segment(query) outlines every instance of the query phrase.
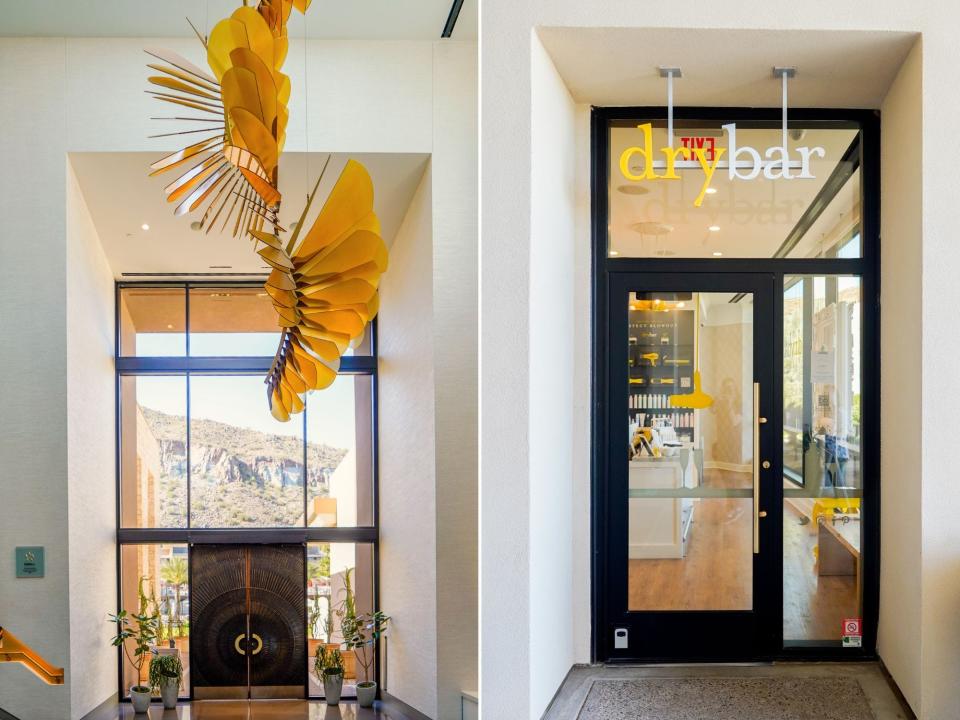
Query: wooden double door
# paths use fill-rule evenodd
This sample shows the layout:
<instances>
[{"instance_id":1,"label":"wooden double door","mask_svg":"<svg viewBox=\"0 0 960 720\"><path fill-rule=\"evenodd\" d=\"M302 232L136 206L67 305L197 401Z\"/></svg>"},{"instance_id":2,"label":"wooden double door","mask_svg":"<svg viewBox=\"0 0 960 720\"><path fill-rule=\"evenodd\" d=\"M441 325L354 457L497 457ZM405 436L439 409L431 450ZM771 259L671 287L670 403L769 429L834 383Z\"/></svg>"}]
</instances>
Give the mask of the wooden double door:
<instances>
[{"instance_id":1,"label":"wooden double door","mask_svg":"<svg viewBox=\"0 0 960 720\"><path fill-rule=\"evenodd\" d=\"M192 696L197 699L305 698L307 693L305 578L305 549L303 545L232 545L196 544L191 549L191 637L190 656Z\"/></svg>"}]
</instances>

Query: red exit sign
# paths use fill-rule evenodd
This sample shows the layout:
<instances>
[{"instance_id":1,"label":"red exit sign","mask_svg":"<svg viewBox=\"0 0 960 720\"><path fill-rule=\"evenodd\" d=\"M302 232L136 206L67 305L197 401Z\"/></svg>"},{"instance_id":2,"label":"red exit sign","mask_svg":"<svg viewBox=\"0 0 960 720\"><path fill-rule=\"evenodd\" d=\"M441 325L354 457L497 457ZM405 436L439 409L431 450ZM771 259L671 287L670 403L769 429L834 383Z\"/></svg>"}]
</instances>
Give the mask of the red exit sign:
<instances>
[{"instance_id":1,"label":"red exit sign","mask_svg":"<svg viewBox=\"0 0 960 720\"><path fill-rule=\"evenodd\" d=\"M680 137L681 147L686 148L690 150L690 159L695 159L695 150L700 149L704 150L705 159L711 162L715 159L716 138L711 137L687 136L685 137Z\"/></svg>"}]
</instances>

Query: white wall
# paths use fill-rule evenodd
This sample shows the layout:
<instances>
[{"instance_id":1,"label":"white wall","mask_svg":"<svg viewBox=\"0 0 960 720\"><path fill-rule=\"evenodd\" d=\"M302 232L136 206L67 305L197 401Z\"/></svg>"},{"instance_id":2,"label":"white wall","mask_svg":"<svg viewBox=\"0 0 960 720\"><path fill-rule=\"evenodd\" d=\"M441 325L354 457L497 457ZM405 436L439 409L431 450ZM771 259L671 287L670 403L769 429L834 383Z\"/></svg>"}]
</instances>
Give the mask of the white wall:
<instances>
[{"instance_id":1,"label":"white wall","mask_svg":"<svg viewBox=\"0 0 960 720\"><path fill-rule=\"evenodd\" d=\"M905 62L882 105L881 189L883 241L881 245L881 287L884 300L881 316L881 417L896 418L897 445L912 448L923 447L922 380L924 360L922 310L922 260L923 232L922 215L914 211L922 205L922 140L916 144L904 143L902 138L922 138L922 49L919 41ZM882 490L881 499L881 596L878 649L908 702L915 708L921 707L922 637L922 570L923 516L921 510L924 454L919 452L900 453L886 443L882 446L881 465ZM916 352L902 352L904 347L918 348Z\"/></svg>"},{"instance_id":2,"label":"white wall","mask_svg":"<svg viewBox=\"0 0 960 720\"><path fill-rule=\"evenodd\" d=\"M793 30L815 43L818 29L922 32L923 61L918 84L912 80L890 97L912 93L920 104L919 115L904 109L897 123L909 131L922 130L922 149L914 145L921 137L886 135L885 152L903 154L892 166L910 163L906 181L895 180L887 162L883 167L884 183L910 184L896 218L884 217L883 245L891 244L890 222L922 268L922 287L915 266L905 264L906 281L887 282L898 269L896 253L884 271L884 309L901 301L914 308L920 293L920 318L912 323L922 342L922 404L918 409L887 382L881 417L886 439L901 420L894 413L902 408L921 421L922 483L915 464L909 476L884 474L884 521L899 510L887 498L903 499L906 518L890 519L883 546L903 541L909 549L899 561L881 563L884 614L880 649L896 680L903 681L914 709L923 718L960 718L954 690L960 667L956 646L960 633L960 616L955 611L955 598L960 596L960 526L948 520L957 515L960 491L950 480L951 414L960 390L949 365L959 349L948 314L958 305L956 284L950 277L960 253L952 239L955 218L953 154L942 152L942 138L950 137L960 100L952 90L958 8L929 1L910 5L857 1L841 4L820 0L797 4L780 0L759 5L741 0L716 6L684 0L678 3L638 3L616 0L602 6L570 0L489 0L481 8L484 43L481 66L482 161L483 166L481 280L481 545L483 700L496 679L527 676L531 646L510 641L497 625L525 626L540 609L531 606L525 570L540 531L528 497L541 480L531 474L550 461L531 457L536 446L529 434L533 411L528 402L531 377L517 372L515 360L531 352L533 307L529 298L535 272L531 218L540 181L531 168L535 135L555 133L548 124L534 124L536 88L531 86L533 59L531 29L542 27L604 27L677 28L693 22L696 27ZM513 682L503 686L497 707L528 707L542 691ZM551 648L564 654L571 625L557 621L550 627ZM898 609L915 613L920 602L922 629L892 626ZM582 515L573 519L574 547L590 546L589 526ZM574 586L590 588L589 565L573 555ZM575 361L575 388L590 387L589 364ZM588 648L589 625L574 623L574 648ZM637 58L648 65L684 63L680 46L671 58ZM520 595L508 606L492 596L504 585ZM577 299L577 316L586 305L583 286L565 288ZM902 583L897 568L908 562L914 567L913 582ZM589 479L576 475L575 497L584 498ZM589 435L582 434L574 459L589 453ZM899 466L885 454L898 451L885 441L883 470ZM569 142L554 149L559 154L585 152ZM717 56L717 73L723 73L723 54ZM575 349L589 337L578 333ZM578 410L574 426L585 427ZM896 109L889 98L884 109ZM578 241L589 245L586 233Z\"/></svg>"},{"instance_id":3,"label":"white wall","mask_svg":"<svg viewBox=\"0 0 960 720\"><path fill-rule=\"evenodd\" d=\"M433 156L391 249L391 267L382 282L379 323L380 401L381 605L395 619L388 645L387 690L428 716L442 720L459 718L461 692L478 688L477 667L477 274L477 192L476 93L470 78L476 79L475 45L439 43L435 46L434 71Z\"/></svg>"},{"instance_id":4,"label":"white wall","mask_svg":"<svg viewBox=\"0 0 960 720\"><path fill-rule=\"evenodd\" d=\"M575 228L575 154L556 150L576 145L576 107L540 40L534 35L531 42L532 126L541 130L531 137L531 192L528 374L529 378L529 495L530 525L529 579L529 662L526 680L530 689L530 711L533 716L542 712L575 659L572 634L574 581L572 576L573 464L573 300ZM482 695L484 714L497 713L497 692ZM485 670L498 662L494 655L485 664ZM502 707L501 717L508 716L507 707ZM555 628L568 628L559 635Z\"/></svg>"},{"instance_id":5,"label":"white wall","mask_svg":"<svg viewBox=\"0 0 960 720\"><path fill-rule=\"evenodd\" d=\"M95 556L94 577L102 577L103 538L99 522L115 509L112 492L92 492L98 485L68 489L68 477L81 484L101 478L92 464L101 460L103 437L113 440L112 407L97 401L74 379L101 370L95 358L68 366L67 324L91 323L101 298L86 297L81 305L68 309L66 206L67 192L66 160L68 152L161 151L176 149L183 138L155 139L157 106L147 95L145 45L170 48L202 64L198 42L181 39L0 39L0 153L11 171L0 175L0 265L2 320L0 368L10 380L1 389L4 409L0 424L0 499L6 514L0 530L0 621L56 664L67 667L67 687L45 688L18 667L0 667L0 705L22 717L66 718L79 712L101 688L98 658L81 679L93 682L71 694L70 656L84 658L100 629L92 630L115 601L100 607L107 594L103 585L82 601L71 598L68 564L78 568ZM476 132L469 122L471 101L475 104L475 42L309 41L292 40L286 68L294 85L287 145L288 151L373 152L429 152L439 180L436 209L428 191L425 222L436 232L452 282L441 287L451 303L435 316L453 324L476 304L476 287L465 281L476 256ZM452 430L432 459L453 482L444 484L446 506L464 518L473 491L469 460L449 460ZM462 666L445 671L447 685L474 679L464 690L476 688L476 668L469 664L470 633L456 627L451 648L432 638L434 656L439 649ZM464 395L450 398L433 384L429 392L443 403L445 418L462 421L464 437L477 435L469 420L477 399L470 389L472 367L461 368ZM13 545L40 544L47 548L47 579L35 581L8 581L13 575ZM475 594L468 585L443 600L448 625L455 615L466 628L475 627ZM90 258L82 277L71 278L70 287L103 289L96 258ZM393 508L383 504L385 522L406 514L407 500L401 491ZM464 323L457 352L470 352L471 325ZM381 421L382 436L391 431L403 436L406 426L402 415L395 426ZM77 339L97 349L102 326ZM85 512L96 520L95 533L84 533L80 521ZM395 481L400 489L420 464L404 468ZM448 530L451 543L462 533L475 536L468 525ZM406 595L415 616L423 604L422 596ZM384 602L385 608L401 618L408 607ZM471 568L462 564L451 569L452 576L470 576ZM405 547L404 560L423 550L420 542ZM441 142L437 131L459 130L450 142ZM452 377L458 360L442 358ZM87 581L76 577L74 589L85 589ZM81 632L70 633L69 617ZM75 452L67 466L70 439ZM459 562L452 552L442 562ZM78 234L76 251L87 242ZM429 288L430 275L417 278ZM105 428L93 438L85 432Z\"/></svg>"},{"instance_id":6,"label":"white wall","mask_svg":"<svg viewBox=\"0 0 960 720\"><path fill-rule=\"evenodd\" d=\"M113 631L105 616L116 606L115 505L116 490L114 424L115 415L114 334L114 279L72 167L67 167L67 274L66 278L67 342L67 456L70 624L71 716L78 719L116 692L116 650L108 644Z\"/></svg>"},{"instance_id":7,"label":"white wall","mask_svg":"<svg viewBox=\"0 0 960 720\"><path fill-rule=\"evenodd\" d=\"M0 153L8 170L0 174L0 362L4 378L0 391L3 409L0 415L0 506L4 515L0 527L0 623L55 665L68 668L64 687L47 687L20 666L0 665L0 706L19 717L68 718L69 682L67 447L66 258L66 168L64 84L64 44L60 39L0 40L0 116L4 130L0 134ZM14 546L39 545L46 547L46 576L42 579L14 579Z\"/></svg>"},{"instance_id":8,"label":"white wall","mask_svg":"<svg viewBox=\"0 0 960 720\"><path fill-rule=\"evenodd\" d=\"M434 335L430 320L433 305L431 203L431 171L427 169L391 248L390 266L380 285L381 309L378 317L380 462L379 473L381 516L381 606L394 619L387 648L387 690L430 717L436 717L437 699L436 675L437 671L436 521L435 410L433 355Z\"/></svg>"},{"instance_id":9,"label":"white wall","mask_svg":"<svg viewBox=\"0 0 960 720\"><path fill-rule=\"evenodd\" d=\"M459 719L461 691L477 691L478 618L477 429L478 338L477 331L478 278L477 273L478 242L477 49L476 43L440 43L434 44L434 91L432 183L433 288L436 455L437 605L437 719Z\"/></svg>"}]
</instances>

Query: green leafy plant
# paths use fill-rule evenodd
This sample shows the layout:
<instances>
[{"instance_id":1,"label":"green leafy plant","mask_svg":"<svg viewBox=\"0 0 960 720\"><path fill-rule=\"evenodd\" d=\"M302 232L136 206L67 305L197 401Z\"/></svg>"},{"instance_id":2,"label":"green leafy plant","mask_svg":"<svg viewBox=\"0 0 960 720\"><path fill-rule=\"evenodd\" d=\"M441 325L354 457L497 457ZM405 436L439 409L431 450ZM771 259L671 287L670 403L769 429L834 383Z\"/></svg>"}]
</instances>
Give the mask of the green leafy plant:
<instances>
[{"instance_id":1,"label":"green leafy plant","mask_svg":"<svg viewBox=\"0 0 960 720\"><path fill-rule=\"evenodd\" d=\"M188 582L188 571L186 559L180 557L169 559L162 567L160 573L161 579L172 588L174 593L173 606L168 616L171 629L176 631L178 637L185 637L183 622L180 615L181 597L182 590ZM174 636L171 631L170 637Z\"/></svg>"},{"instance_id":2,"label":"green leafy plant","mask_svg":"<svg viewBox=\"0 0 960 720\"><path fill-rule=\"evenodd\" d=\"M335 618L335 609L332 600L329 596L326 596L326 614L321 621L322 628L325 639L325 642L330 643L332 642L333 633L335 625L334 616Z\"/></svg>"},{"instance_id":3,"label":"green leafy plant","mask_svg":"<svg viewBox=\"0 0 960 720\"><path fill-rule=\"evenodd\" d=\"M149 668L148 677L150 686L155 692L159 692L161 686L171 679L176 679L178 687L182 689L183 667L179 656L168 654L161 655L155 655L152 659Z\"/></svg>"},{"instance_id":4,"label":"green leafy plant","mask_svg":"<svg viewBox=\"0 0 960 720\"><path fill-rule=\"evenodd\" d=\"M345 639L354 630L357 623L356 600L352 584L352 574L355 568L347 568L344 573L343 578L343 588L340 590L341 598L340 602L335 611L336 615L340 621L342 635ZM329 618L328 633L328 643L332 634L333 628L332 618Z\"/></svg>"},{"instance_id":5,"label":"green leafy plant","mask_svg":"<svg viewBox=\"0 0 960 720\"><path fill-rule=\"evenodd\" d=\"M344 623L342 627L346 648L354 651L358 661L362 668L364 680L369 683L371 671L375 657L375 646L380 637L384 635L391 618L378 610L377 612L356 616L348 623Z\"/></svg>"},{"instance_id":6,"label":"green leafy plant","mask_svg":"<svg viewBox=\"0 0 960 720\"><path fill-rule=\"evenodd\" d=\"M314 583L313 595L310 601L308 612L308 625L312 639L319 639L321 631L325 629L325 624L323 620L323 612L321 606L321 595L319 586L319 582L325 577L329 576L329 559L327 563L327 571L324 575L324 569L322 564L322 560L310 560L308 567L308 579Z\"/></svg>"},{"instance_id":7,"label":"green leafy plant","mask_svg":"<svg viewBox=\"0 0 960 720\"><path fill-rule=\"evenodd\" d=\"M344 670L342 654L337 648L329 649L322 645L317 647L314 663L314 673L318 680L322 680L324 675L330 675L343 674Z\"/></svg>"},{"instance_id":8,"label":"green leafy plant","mask_svg":"<svg viewBox=\"0 0 960 720\"><path fill-rule=\"evenodd\" d=\"M134 669L137 683L132 689L142 692L149 692L150 688L140 684L140 676L143 665L151 654L151 647L156 639L158 619L156 615L142 612L146 609L141 602L141 612L132 615L123 610L108 616L108 621L116 626L116 633L111 640L111 645L121 648L126 658ZM127 641L132 641L133 649L132 653Z\"/></svg>"},{"instance_id":9,"label":"green leafy plant","mask_svg":"<svg viewBox=\"0 0 960 720\"><path fill-rule=\"evenodd\" d=\"M156 640L160 641L164 639L164 627L162 621L162 617L155 593L151 585L150 593L148 596L144 589L144 583L150 583L152 579L148 576L141 576L138 580L138 590L139 614L144 615L150 615L156 619Z\"/></svg>"}]
</instances>

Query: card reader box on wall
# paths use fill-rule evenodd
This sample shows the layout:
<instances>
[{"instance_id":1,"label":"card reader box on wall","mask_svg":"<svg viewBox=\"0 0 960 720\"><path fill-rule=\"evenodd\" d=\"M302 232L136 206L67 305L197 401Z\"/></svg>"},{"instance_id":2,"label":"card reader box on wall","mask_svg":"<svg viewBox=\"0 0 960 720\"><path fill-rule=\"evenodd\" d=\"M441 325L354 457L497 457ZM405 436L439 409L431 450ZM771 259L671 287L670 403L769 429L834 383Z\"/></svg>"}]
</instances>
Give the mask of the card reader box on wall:
<instances>
[{"instance_id":1,"label":"card reader box on wall","mask_svg":"<svg viewBox=\"0 0 960 720\"><path fill-rule=\"evenodd\" d=\"M15 551L16 557L16 578L40 578L44 577L45 564L44 547L33 546L31 547L16 547Z\"/></svg>"}]
</instances>

